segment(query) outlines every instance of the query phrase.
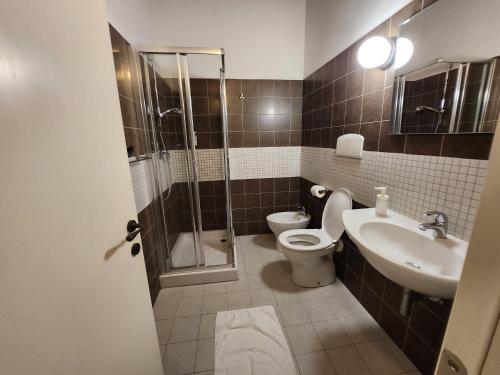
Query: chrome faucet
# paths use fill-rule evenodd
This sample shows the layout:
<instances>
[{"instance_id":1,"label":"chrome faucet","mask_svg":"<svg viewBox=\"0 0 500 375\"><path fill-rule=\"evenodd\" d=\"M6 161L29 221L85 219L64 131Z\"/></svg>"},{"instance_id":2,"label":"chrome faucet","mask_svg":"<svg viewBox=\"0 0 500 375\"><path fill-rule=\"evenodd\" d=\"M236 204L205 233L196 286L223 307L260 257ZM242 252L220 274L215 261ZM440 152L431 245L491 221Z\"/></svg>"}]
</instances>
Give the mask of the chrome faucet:
<instances>
[{"instance_id":1,"label":"chrome faucet","mask_svg":"<svg viewBox=\"0 0 500 375\"><path fill-rule=\"evenodd\" d=\"M433 217L433 221L428 223L423 223L419 225L419 229L423 231L430 229L435 231L436 235L436 238L443 239L447 239L448 222L448 218L446 214L442 212L436 211L425 212L424 216Z\"/></svg>"},{"instance_id":2,"label":"chrome faucet","mask_svg":"<svg viewBox=\"0 0 500 375\"><path fill-rule=\"evenodd\" d=\"M306 210L307 209L303 206L299 205L297 208L297 210L305 216L307 215Z\"/></svg>"}]
</instances>

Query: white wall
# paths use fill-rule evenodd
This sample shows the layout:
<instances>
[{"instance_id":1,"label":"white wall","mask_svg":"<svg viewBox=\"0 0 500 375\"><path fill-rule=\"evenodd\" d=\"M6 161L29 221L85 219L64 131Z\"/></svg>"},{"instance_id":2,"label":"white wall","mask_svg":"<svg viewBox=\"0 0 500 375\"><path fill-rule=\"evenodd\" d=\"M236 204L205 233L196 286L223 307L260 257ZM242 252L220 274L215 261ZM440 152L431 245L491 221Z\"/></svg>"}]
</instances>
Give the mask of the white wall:
<instances>
[{"instance_id":1,"label":"white wall","mask_svg":"<svg viewBox=\"0 0 500 375\"><path fill-rule=\"evenodd\" d=\"M303 61L305 26L305 0L212 0L208 1L190 0L107 0L109 21L133 44L141 44L161 46L220 47L225 48L227 64L227 78L291 79L303 79ZM213 69L207 72L197 69L199 75L214 75Z\"/></svg>"},{"instance_id":2,"label":"white wall","mask_svg":"<svg viewBox=\"0 0 500 375\"><path fill-rule=\"evenodd\" d=\"M306 11L305 44L304 69L304 77L306 77L384 21L404 6L411 2L410 0L312 0L307 0Z\"/></svg>"},{"instance_id":3,"label":"white wall","mask_svg":"<svg viewBox=\"0 0 500 375\"><path fill-rule=\"evenodd\" d=\"M411 60L396 73L402 74L422 67L439 58L449 61L481 61L500 55L500 45L497 37L490 37L500 35L500 22L498 22L500 11L500 0L476 0L472 2L468 0L440 0L427 11L422 12L400 28L400 35L407 37L413 42L415 49ZM446 22L441 21L446 18Z\"/></svg>"}]
</instances>

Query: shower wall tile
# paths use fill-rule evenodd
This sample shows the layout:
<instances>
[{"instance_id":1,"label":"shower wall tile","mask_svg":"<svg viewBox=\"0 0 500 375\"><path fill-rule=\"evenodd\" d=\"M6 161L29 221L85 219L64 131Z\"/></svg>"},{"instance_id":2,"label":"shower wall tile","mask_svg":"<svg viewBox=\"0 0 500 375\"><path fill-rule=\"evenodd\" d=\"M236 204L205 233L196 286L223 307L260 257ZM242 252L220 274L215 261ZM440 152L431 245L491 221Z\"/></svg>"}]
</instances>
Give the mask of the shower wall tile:
<instances>
[{"instance_id":1,"label":"shower wall tile","mask_svg":"<svg viewBox=\"0 0 500 375\"><path fill-rule=\"evenodd\" d=\"M229 125L229 147L233 148L252 147L284 147L301 145L302 99L302 81L294 80L227 80L228 121Z\"/></svg>"},{"instance_id":2,"label":"shower wall tile","mask_svg":"<svg viewBox=\"0 0 500 375\"><path fill-rule=\"evenodd\" d=\"M293 146L295 147L275 147L235 148L229 149L231 179L235 180L261 178L292 177L296 177L300 176L301 147Z\"/></svg>"},{"instance_id":3,"label":"shower wall tile","mask_svg":"<svg viewBox=\"0 0 500 375\"><path fill-rule=\"evenodd\" d=\"M134 57L132 49L129 44L112 25L109 25L118 91L126 144L129 157L135 157L146 154L151 151L146 131L146 127L142 120L140 105L139 87L139 83L136 79L136 75L132 74L136 69ZM138 213L138 221L143 224L145 228L141 234L142 244L147 274L150 293L152 304L155 301L160 289L159 279L160 269L160 262L156 250L159 245L156 240L157 236L156 232L159 228L155 227L154 213L154 205L150 203Z\"/></svg>"},{"instance_id":4,"label":"shower wall tile","mask_svg":"<svg viewBox=\"0 0 500 375\"><path fill-rule=\"evenodd\" d=\"M226 91L228 115L229 147L233 148L246 147L277 147L301 146L302 108L302 81L276 80L245 80L227 79L226 84ZM219 81L215 79L207 79L198 78L190 80L192 98L193 120L197 142L196 149L219 149L223 147L221 105L220 100ZM180 114L169 113L160 120L163 129L157 136L163 136L169 150L181 150L184 146L182 124ZM159 105L161 111L180 106L177 87L171 79L159 79L158 84Z\"/></svg>"},{"instance_id":5,"label":"shower wall tile","mask_svg":"<svg viewBox=\"0 0 500 375\"><path fill-rule=\"evenodd\" d=\"M229 148L229 154L231 179L275 178L276 177L296 177L300 176L301 147L296 147L236 148ZM215 181L224 179L223 149L204 149L196 151L198 168L199 181ZM170 165L174 182L184 182L188 180L185 172L186 154L183 150L174 150L170 152Z\"/></svg>"},{"instance_id":6,"label":"shower wall tile","mask_svg":"<svg viewBox=\"0 0 500 375\"><path fill-rule=\"evenodd\" d=\"M139 84L136 78L135 74L131 74L136 68L132 49L130 45L118 32L112 25L109 25L110 36L112 44L113 55L118 91L120 105L128 155L131 157L142 155L148 153L148 145L146 141L146 129L140 114Z\"/></svg>"},{"instance_id":7,"label":"shower wall tile","mask_svg":"<svg viewBox=\"0 0 500 375\"><path fill-rule=\"evenodd\" d=\"M199 184L202 225L202 230L210 230L223 229L227 228L226 196L225 181L221 180L215 181L201 181Z\"/></svg>"}]
</instances>

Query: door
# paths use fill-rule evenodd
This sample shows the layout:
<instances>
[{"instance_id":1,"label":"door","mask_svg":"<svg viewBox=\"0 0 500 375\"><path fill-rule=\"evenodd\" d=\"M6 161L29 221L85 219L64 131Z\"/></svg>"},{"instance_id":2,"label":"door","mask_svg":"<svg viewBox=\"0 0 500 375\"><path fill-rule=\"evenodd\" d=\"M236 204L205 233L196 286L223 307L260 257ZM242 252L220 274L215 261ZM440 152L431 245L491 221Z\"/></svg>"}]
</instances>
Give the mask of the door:
<instances>
[{"instance_id":1,"label":"door","mask_svg":"<svg viewBox=\"0 0 500 375\"><path fill-rule=\"evenodd\" d=\"M494 136L489 159L486 179L484 184L479 206L461 277L455 297L442 346L436 374L444 375L457 373L449 362L449 358L444 350L451 353L461 361L467 370L469 375L499 373L498 368L491 368L497 363L498 355L498 339L494 337L500 314L500 260L499 243L500 213L498 201L498 194L500 190L500 138L498 133ZM486 361L489 350L493 357ZM465 374L462 369L458 374Z\"/></svg>"},{"instance_id":2,"label":"door","mask_svg":"<svg viewBox=\"0 0 500 375\"><path fill-rule=\"evenodd\" d=\"M0 169L1 173L0 194L0 373L22 375L96 374L103 375L163 374L147 283L143 254L131 256L131 243L125 241L127 221L136 217L115 79L104 1L46 0L0 2Z\"/></svg>"}]
</instances>

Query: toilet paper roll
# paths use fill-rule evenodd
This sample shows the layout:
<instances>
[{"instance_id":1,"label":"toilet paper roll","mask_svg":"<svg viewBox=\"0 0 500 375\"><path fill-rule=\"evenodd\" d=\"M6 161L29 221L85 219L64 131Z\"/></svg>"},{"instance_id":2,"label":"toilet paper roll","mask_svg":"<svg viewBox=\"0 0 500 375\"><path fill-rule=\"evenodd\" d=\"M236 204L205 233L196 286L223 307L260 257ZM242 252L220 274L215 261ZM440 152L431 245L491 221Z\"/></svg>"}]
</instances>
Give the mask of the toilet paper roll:
<instances>
[{"instance_id":1,"label":"toilet paper roll","mask_svg":"<svg viewBox=\"0 0 500 375\"><path fill-rule=\"evenodd\" d=\"M311 194L316 197L320 198L324 197L326 193L326 189L324 186L318 185L313 185L311 188Z\"/></svg>"}]
</instances>

